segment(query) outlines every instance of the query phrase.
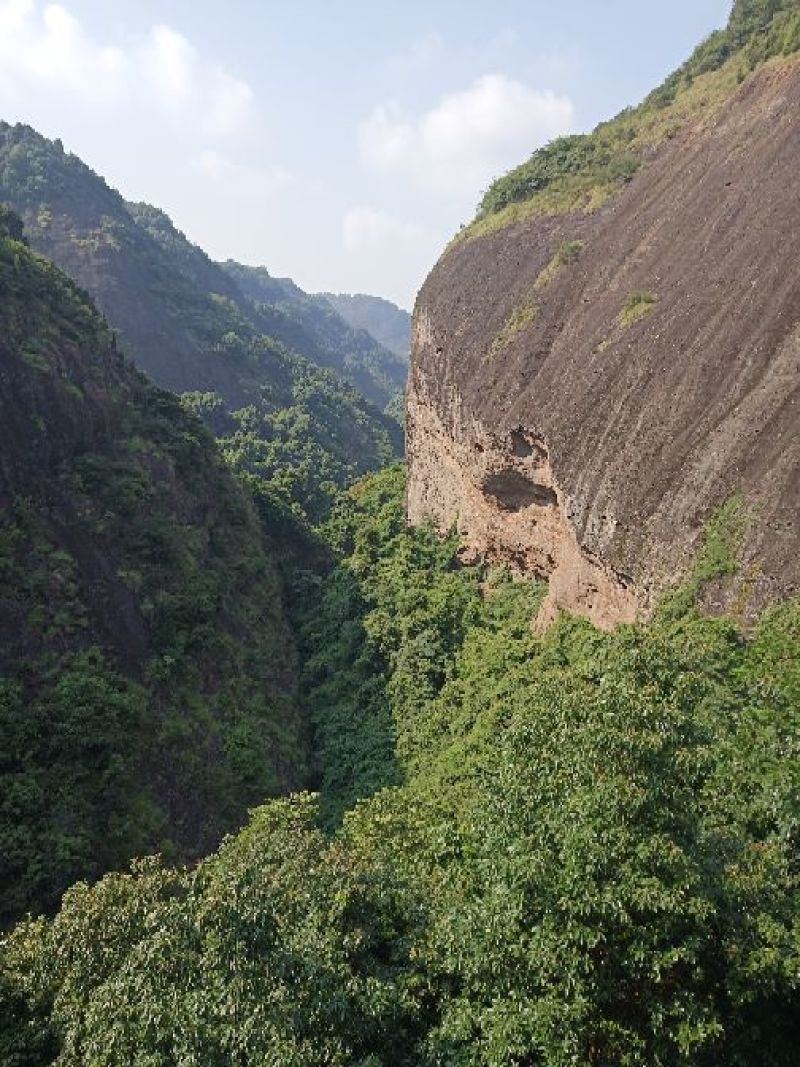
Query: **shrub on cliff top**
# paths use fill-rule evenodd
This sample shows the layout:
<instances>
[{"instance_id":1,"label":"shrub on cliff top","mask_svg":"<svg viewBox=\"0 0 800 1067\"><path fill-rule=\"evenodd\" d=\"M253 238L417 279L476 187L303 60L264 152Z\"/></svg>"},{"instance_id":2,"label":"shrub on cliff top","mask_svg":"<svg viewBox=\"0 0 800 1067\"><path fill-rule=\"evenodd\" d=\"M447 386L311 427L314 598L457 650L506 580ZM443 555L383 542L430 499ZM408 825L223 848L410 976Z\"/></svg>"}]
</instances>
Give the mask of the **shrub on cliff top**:
<instances>
[{"instance_id":1,"label":"shrub on cliff top","mask_svg":"<svg viewBox=\"0 0 800 1067\"><path fill-rule=\"evenodd\" d=\"M635 174L642 161L641 146L632 145L637 124L655 110L670 107L682 90L690 86L695 78L718 70L736 54L741 54L751 69L774 56L800 51L800 15L797 0L736 0L726 29L715 32L697 48L689 60L648 96L640 107L622 112L616 119L599 125L592 134L560 137L537 151L524 163L492 183L482 198L478 211L478 220L493 215L512 204L526 201L550 188L579 183L583 190L623 184Z\"/></svg>"}]
</instances>

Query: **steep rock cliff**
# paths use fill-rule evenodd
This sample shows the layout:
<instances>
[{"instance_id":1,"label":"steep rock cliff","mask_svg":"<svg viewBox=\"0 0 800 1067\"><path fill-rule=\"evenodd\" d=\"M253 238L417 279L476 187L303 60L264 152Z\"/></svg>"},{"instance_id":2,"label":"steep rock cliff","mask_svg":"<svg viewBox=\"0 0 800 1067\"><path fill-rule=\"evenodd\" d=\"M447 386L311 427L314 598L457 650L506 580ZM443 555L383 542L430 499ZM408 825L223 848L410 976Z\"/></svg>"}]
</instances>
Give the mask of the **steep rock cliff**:
<instances>
[{"instance_id":1,"label":"steep rock cliff","mask_svg":"<svg viewBox=\"0 0 800 1067\"><path fill-rule=\"evenodd\" d=\"M408 510L412 523L431 515L442 528L458 525L471 551L549 579L550 591L539 621L546 622L562 609L586 615L602 625L628 620L649 608L660 591L689 572L702 532L715 510L736 494L743 498L746 517L739 574L712 592L718 603L748 613L797 589L800 572L797 513L800 502L800 192L800 64L794 54L756 62L751 51L721 53L714 69L675 76L667 100L653 98L599 131L601 139L624 142L632 163L621 178L609 168L581 184L580 174L482 217L450 246L425 283L416 306L407 421L409 472Z\"/></svg>"}]
</instances>

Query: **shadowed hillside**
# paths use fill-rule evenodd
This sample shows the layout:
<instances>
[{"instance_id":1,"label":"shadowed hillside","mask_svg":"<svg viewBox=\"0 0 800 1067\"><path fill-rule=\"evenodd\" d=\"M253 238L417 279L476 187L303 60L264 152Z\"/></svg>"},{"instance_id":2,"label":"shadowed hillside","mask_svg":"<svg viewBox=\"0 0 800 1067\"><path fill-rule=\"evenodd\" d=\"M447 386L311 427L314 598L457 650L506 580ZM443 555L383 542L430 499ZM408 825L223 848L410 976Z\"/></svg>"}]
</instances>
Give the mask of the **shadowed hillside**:
<instances>
[{"instance_id":1,"label":"shadowed hillside","mask_svg":"<svg viewBox=\"0 0 800 1067\"><path fill-rule=\"evenodd\" d=\"M6 212L0 219L0 721L0 924L30 908L53 907L68 884L126 862L133 855L159 850L180 860L201 855L240 822L250 804L303 783L306 753L296 702L297 668L293 640L284 618L281 586L251 505L223 464L208 433L172 396L154 387L118 353L114 337L85 294L23 243L20 221Z\"/></svg>"},{"instance_id":2,"label":"shadowed hillside","mask_svg":"<svg viewBox=\"0 0 800 1067\"><path fill-rule=\"evenodd\" d=\"M409 313L384 299L362 294L341 294L325 293L321 294L351 326L365 330L397 355L404 359L408 356L411 344L411 317Z\"/></svg>"}]
</instances>

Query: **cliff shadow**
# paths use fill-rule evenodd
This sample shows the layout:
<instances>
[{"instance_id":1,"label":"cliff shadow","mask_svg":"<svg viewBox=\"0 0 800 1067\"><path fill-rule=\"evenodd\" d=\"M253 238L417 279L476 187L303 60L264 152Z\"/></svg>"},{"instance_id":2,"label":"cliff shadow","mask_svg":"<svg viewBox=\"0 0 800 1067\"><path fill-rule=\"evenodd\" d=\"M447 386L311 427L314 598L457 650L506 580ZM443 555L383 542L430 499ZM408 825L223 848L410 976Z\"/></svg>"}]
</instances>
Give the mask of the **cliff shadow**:
<instances>
[{"instance_id":1,"label":"cliff shadow","mask_svg":"<svg viewBox=\"0 0 800 1067\"><path fill-rule=\"evenodd\" d=\"M396 730L388 691L386 661L365 628L364 620L369 610L356 577L344 563L323 578L306 573L295 580L295 587L304 603L299 628L302 659L301 693L309 724L312 774L311 787L320 793L320 819L325 828L334 829L355 804L382 789L403 784L405 774L396 754Z\"/></svg>"}]
</instances>

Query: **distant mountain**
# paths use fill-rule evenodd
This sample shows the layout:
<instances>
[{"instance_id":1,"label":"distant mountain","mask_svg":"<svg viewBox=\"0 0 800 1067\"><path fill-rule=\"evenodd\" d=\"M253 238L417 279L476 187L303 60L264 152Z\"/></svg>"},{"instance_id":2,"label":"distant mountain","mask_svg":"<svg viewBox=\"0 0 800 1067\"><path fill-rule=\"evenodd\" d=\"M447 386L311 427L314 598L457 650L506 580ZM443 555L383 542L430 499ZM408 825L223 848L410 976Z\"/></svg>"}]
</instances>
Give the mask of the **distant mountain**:
<instances>
[{"instance_id":1,"label":"distant mountain","mask_svg":"<svg viewBox=\"0 0 800 1067\"><path fill-rule=\"evenodd\" d=\"M320 293L352 328L365 330L384 346L407 362L411 346L411 333L412 317L408 312L389 301L383 298L362 294L344 294Z\"/></svg>"},{"instance_id":2,"label":"distant mountain","mask_svg":"<svg viewBox=\"0 0 800 1067\"><path fill-rule=\"evenodd\" d=\"M280 468L287 502L317 512L325 510L323 483L342 485L400 452L403 440L398 424L380 411L402 390L406 370L395 357L365 334L353 331L329 306L286 283L272 303L262 287L266 272L216 264L176 228L162 211L145 204L129 204L78 158L26 126L0 123L0 198L22 216L32 247L52 260L91 294L115 331L124 351L162 387L207 398L197 407L217 432L230 436L242 430L238 412L247 412L248 431L271 443L268 461L260 463L260 475L270 477ZM326 473L317 479L316 496L294 489L286 475L288 447L290 460ZM314 439L310 455L306 446L310 434ZM247 294L238 281L248 279Z\"/></svg>"},{"instance_id":3,"label":"distant mountain","mask_svg":"<svg viewBox=\"0 0 800 1067\"><path fill-rule=\"evenodd\" d=\"M408 363L408 349L399 354L374 333L336 309L327 297L307 294L289 279L274 278L264 267L252 268L230 260L220 265L245 296L257 306L262 328L315 362L338 369L372 401L383 408L405 388Z\"/></svg>"},{"instance_id":4,"label":"distant mountain","mask_svg":"<svg viewBox=\"0 0 800 1067\"><path fill-rule=\"evenodd\" d=\"M205 852L262 797L296 787L305 781L305 748L298 710L296 656L276 566L250 502L227 469L206 429L170 394L155 387L117 351L115 338L84 293L23 243L20 219L0 208L0 927L26 910L51 909L69 883L127 863L132 856L158 851L186 861Z\"/></svg>"}]
</instances>

